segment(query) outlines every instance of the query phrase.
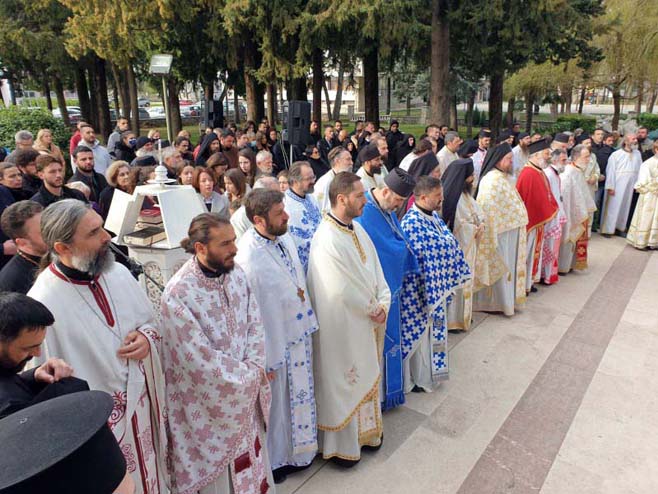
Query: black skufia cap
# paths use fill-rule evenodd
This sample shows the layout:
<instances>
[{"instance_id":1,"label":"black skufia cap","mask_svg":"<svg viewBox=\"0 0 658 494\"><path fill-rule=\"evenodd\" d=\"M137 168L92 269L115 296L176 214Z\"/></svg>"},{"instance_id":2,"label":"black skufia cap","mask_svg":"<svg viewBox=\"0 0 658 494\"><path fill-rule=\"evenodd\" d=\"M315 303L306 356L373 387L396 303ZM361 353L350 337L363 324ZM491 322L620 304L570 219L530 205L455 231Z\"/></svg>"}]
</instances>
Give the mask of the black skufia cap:
<instances>
[{"instance_id":1,"label":"black skufia cap","mask_svg":"<svg viewBox=\"0 0 658 494\"><path fill-rule=\"evenodd\" d=\"M0 458L0 494L112 494L122 481L126 471L126 462L119 446L107 423L113 407L113 401L110 395L101 391L83 391L54 398L18 411L0 420L0 443L2 447Z\"/></svg>"}]
</instances>

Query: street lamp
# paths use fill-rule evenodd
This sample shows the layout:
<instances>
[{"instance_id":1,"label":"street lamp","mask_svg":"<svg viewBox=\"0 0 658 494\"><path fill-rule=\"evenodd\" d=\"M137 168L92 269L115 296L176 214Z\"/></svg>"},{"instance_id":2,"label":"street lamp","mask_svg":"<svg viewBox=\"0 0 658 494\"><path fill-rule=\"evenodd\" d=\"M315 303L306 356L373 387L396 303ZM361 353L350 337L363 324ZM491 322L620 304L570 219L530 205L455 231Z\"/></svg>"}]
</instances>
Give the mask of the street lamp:
<instances>
[{"instance_id":1,"label":"street lamp","mask_svg":"<svg viewBox=\"0 0 658 494\"><path fill-rule=\"evenodd\" d=\"M173 59L173 55L169 54L154 54L151 58L149 70L151 74L162 77L162 87L165 110L165 116L168 140L172 144L172 139L169 115L169 108L167 91L166 78L170 72Z\"/></svg>"}]
</instances>

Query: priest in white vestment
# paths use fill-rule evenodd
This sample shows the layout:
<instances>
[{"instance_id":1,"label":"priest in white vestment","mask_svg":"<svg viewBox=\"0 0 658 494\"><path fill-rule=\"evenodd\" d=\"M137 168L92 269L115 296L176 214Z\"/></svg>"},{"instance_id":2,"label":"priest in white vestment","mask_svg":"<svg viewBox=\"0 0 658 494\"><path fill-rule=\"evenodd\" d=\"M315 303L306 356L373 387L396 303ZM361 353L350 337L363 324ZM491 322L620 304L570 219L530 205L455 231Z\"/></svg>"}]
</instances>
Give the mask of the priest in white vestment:
<instances>
[{"instance_id":1,"label":"priest in white vestment","mask_svg":"<svg viewBox=\"0 0 658 494\"><path fill-rule=\"evenodd\" d=\"M576 143L584 145L590 152L590 160L584 171L584 176L593 199L596 201L596 197L599 186L599 182L605 180L605 176L602 176L597 156L592 150L593 142L591 137L588 133L584 133L576 138ZM588 225L588 236L591 237L594 218L594 213L592 213Z\"/></svg>"},{"instance_id":2,"label":"priest in white vestment","mask_svg":"<svg viewBox=\"0 0 658 494\"><path fill-rule=\"evenodd\" d=\"M627 241L636 248L641 249L649 248L654 249L658 249L658 141L654 141L653 148L654 156L644 162L641 166L639 173L638 179L635 185L635 190L640 194L635 211L627 237Z\"/></svg>"},{"instance_id":3,"label":"priest in white vestment","mask_svg":"<svg viewBox=\"0 0 658 494\"><path fill-rule=\"evenodd\" d=\"M240 240L235 261L244 270L261 312L265 336L266 360L266 370L271 376L272 400L267 439L268 451L275 482L283 481L286 475L309 465L317 453L316 415L315 396L312 363L312 334L319 328L307 290L305 273L292 238L288 232L288 215L284 207L284 194L277 191L258 190L252 192L245 201L247 213L254 225Z\"/></svg>"},{"instance_id":4,"label":"priest in white vestment","mask_svg":"<svg viewBox=\"0 0 658 494\"><path fill-rule=\"evenodd\" d=\"M478 249L477 244L484 231L483 214L472 195L473 185L475 179L474 164L470 159L461 159L452 163L442 178L444 197L442 211L443 220L458 242L471 273L474 273ZM449 302L447 310L447 324L448 330L469 330L472 322L473 289L474 281L470 276L464 283L462 287L457 289Z\"/></svg>"},{"instance_id":5,"label":"priest in white vestment","mask_svg":"<svg viewBox=\"0 0 658 494\"><path fill-rule=\"evenodd\" d=\"M592 214L596 209L595 202L585 177L584 173L590 162L590 151L584 145L576 145L572 151L572 162L566 165L565 169L561 176L560 190L566 219L561 240L559 259L559 272L565 274L573 269L582 270L587 268L587 256L589 233L588 225Z\"/></svg>"},{"instance_id":6,"label":"priest in white vestment","mask_svg":"<svg viewBox=\"0 0 658 494\"><path fill-rule=\"evenodd\" d=\"M185 251L193 255L168 282L161 300L163 324L163 364L166 375L166 403L169 419L170 448L168 460L172 478L172 494L262 494L275 492L266 446L265 429L269 415L270 389L265 367L264 331L259 306L245 274L234 262L236 252L235 235L229 222L212 213L205 213L195 217L181 246Z\"/></svg>"},{"instance_id":7,"label":"priest in white vestment","mask_svg":"<svg viewBox=\"0 0 658 494\"><path fill-rule=\"evenodd\" d=\"M638 148L637 139L634 134L628 134L624 136L622 148L611 154L606 170L605 193L601 227L601 233L605 236L609 236L619 232L625 232L633 196L634 186L637 181L640 168L642 163L641 154Z\"/></svg>"},{"instance_id":8,"label":"priest in white vestment","mask_svg":"<svg viewBox=\"0 0 658 494\"><path fill-rule=\"evenodd\" d=\"M420 391L431 392L443 381L449 378L448 335L446 312L450 296L471 277L471 272L457 241L437 213L441 208L443 193L440 179L429 176L423 176L418 179L414 192L415 203L402 220L402 229L407 236L418 261L421 272L410 275L405 282L401 295L402 345L405 391ZM447 168L446 173L454 166L460 166L460 161L455 161Z\"/></svg>"},{"instance_id":9,"label":"priest in white vestment","mask_svg":"<svg viewBox=\"0 0 658 494\"><path fill-rule=\"evenodd\" d=\"M233 226L238 241L244 233L250 228L252 227L252 223L248 219L244 205L241 205L230 218L231 225ZM275 177L265 176L257 179L252 190L260 189L279 190L279 185L277 180ZM251 192L250 190L247 195Z\"/></svg>"},{"instance_id":10,"label":"priest in white vestment","mask_svg":"<svg viewBox=\"0 0 658 494\"><path fill-rule=\"evenodd\" d=\"M383 432L380 403L381 361L386 320L391 298L375 247L362 226L352 220L360 215L366 202L364 188L358 176L349 172L337 174L330 188L331 212L325 215L312 242L307 283L320 328L314 335L314 368L320 449L324 457L346 467L352 466L360 460L362 447L377 449L381 445Z\"/></svg>"},{"instance_id":11,"label":"priest in white vestment","mask_svg":"<svg viewBox=\"0 0 658 494\"><path fill-rule=\"evenodd\" d=\"M286 213L288 214L288 231L295 244L305 273L307 269L311 240L321 220L321 212L316 200L312 195L314 189L315 177L313 170L309 163L304 161L294 162L288 172L289 189L285 191L284 201Z\"/></svg>"},{"instance_id":12,"label":"priest in white vestment","mask_svg":"<svg viewBox=\"0 0 658 494\"><path fill-rule=\"evenodd\" d=\"M378 148L376 144L370 144L359 152L358 158L361 165L356 174L361 178L365 190L369 190L375 188L379 188L384 186L384 177L382 174L382 159Z\"/></svg>"},{"instance_id":13,"label":"priest in white vestment","mask_svg":"<svg viewBox=\"0 0 658 494\"><path fill-rule=\"evenodd\" d=\"M475 293L473 310L480 311L502 312L510 317L517 308L526 302L526 226L528 222L528 216L523 202L511 180L512 166L512 158L511 147L506 143L502 143L488 152L476 193L476 200L483 213L485 230L478 246L479 252L476 258L475 275Z\"/></svg>"},{"instance_id":14,"label":"priest in white vestment","mask_svg":"<svg viewBox=\"0 0 658 494\"><path fill-rule=\"evenodd\" d=\"M541 258L541 279L544 284L550 285L558 282L559 278L559 256L563 227L566 221L561 195L560 174L565 168L567 161L567 153L564 149L558 148L551 151L551 163L543 170L549 182L551 192L558 205L558 214L544 226L544 239Z\"/></svg>"},{"instance_id":15,"label":"priest in white vestment","mask_svg":"<svg viewBox=\"0 0 658 494\"><path fill-rule=\"evenodd\" d=\"M330 210L329 191L329 187L336 174L346 171L351 171L353 167L353 163L351 154L345 147L335 147L329 152L328 156L331 170L320 177L315 183L313 195L320 208L322 215Z\"/></svg>"},{"instance_id":16,"label":"priest in white vestment","mask_svg":"<svg viewBox=\"0 0 658 494\"><path fill-rule=\"evenodd\" d=\"M528 132L521 132L518 137L518 144L512 149L513 157L513 179L515 182L523 167L527 162L529 158L528 146L533 142Z\"/></svg>"},{"instance_id":17,"label":"priest in white vestment","mask_svg":"<svg viewBox=\"0 0 658 494\"><path fill-rule=\"evenodd\" d=\"M110 237L102 227L103 219L85 203L72 198L52 204L42 213L41 222L42 236L49 250L50 263L40 274L28 295L44 304L54 314L55 322L47 331L44 359L51 355L66 360L75 370L75 374L88 382L90 389L105 391L113 397L114 404L109 423L126 459L128 472L133 476L138 494L167 494L168 477L165 462L167 447L166 424L164 407L164 377L160 361L161 338L156 326L152 305L139 285L124 266L114 262L113 254L109 251Z\"/></svg>"}]
</instances>

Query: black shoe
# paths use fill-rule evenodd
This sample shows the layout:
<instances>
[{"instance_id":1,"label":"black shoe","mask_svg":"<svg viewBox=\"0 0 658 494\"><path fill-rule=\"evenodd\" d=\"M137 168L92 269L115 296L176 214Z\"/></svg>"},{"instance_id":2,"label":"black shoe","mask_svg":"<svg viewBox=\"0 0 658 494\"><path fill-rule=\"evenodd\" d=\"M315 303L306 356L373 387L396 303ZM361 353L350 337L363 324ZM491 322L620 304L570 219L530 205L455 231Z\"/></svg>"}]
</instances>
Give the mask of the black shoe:
<instances>
[{"instance_id":1,"label":"black shoe","mask_svg":"<svg viewBox=\"0 0 658 494\"><path fill-rule=\"evenodd\" d=\"M612 236L612 234L602 233L600 234L605 238L611 238Z\"/></svg>"},{"instance_id":2,"label":"black shoe","mask_svg":"<svg viewBox=\"0 0 658 494\"><path fill-rule=\"evenodd\" d=\"M284 482L286 480L287 476L287 467L285 466L276 469L272 471L273 479L275 484L280 484Z\"/></svg>"},{"instance_id":3,"label":"black shoe","mask_svg":"<svg viewBox=\"0 0 658 494\"><path fill-rule=\"evenodd\" d=\"M416 393L425 393L425 390L421 387L417 386L419 385L414 385L414 386L411 391L411 392Z\"/></svg>"},{"instance_id":4,"label":"black shoe","mask_svg":"<svg viewBox=\"0 0 658 494\"><path fill-rule=\"evenodd\" d=\"M383 434L380 441L380 444L376 446L366 445L363 446L362 449L366 449L365 450L374 452L379 450L382 447L383 443Z\"/></svg>"},{"instance_id":5,"label":"black shoe","mask_svg":"<svg viewBox=\"0 0 658 494\"><path fill-rule=\"evenodd\" d=\"M538 292L538 289L534 286L532 286L530 290L533 294L534 293Z\"/></svg>"},{"instance_id":6,"label":"black shoe","mask_svg":"<svg viewBox=\"0 0 658 494\"><path fill-rule=\"evenodd\" d=\"M337 457L332 457L331 460L333 463L342 468L346 468L346 469L354 467L355 465L359 463L360 459L358 460L349 460Z\"/></svg>"}]
</instances>

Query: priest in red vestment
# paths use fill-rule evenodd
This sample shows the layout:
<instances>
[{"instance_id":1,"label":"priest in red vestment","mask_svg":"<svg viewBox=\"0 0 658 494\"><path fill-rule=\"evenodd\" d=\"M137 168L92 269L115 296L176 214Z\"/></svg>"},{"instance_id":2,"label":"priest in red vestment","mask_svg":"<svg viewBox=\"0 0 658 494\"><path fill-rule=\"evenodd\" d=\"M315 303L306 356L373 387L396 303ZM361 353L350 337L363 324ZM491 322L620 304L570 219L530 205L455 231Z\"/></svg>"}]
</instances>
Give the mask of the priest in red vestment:
<instances>
[{"instance_id":1,"label":"priest in red vestment","mask_svg":"<svg viewBox=\"0 0 658 494\"><path fill-rule=\"evenodd\" d=\"M544 226L555 217L559 209L558 203L553 195L547 178L543 170L550 164L550 154L549 143L545 138L533 143L529 146L529 158L518 177L516 187L526 207L529 220L527 227L527 253L526 292L536 291L532 283L540 281L541 271L541 260Z\"/></svg>"}]
</instances>

